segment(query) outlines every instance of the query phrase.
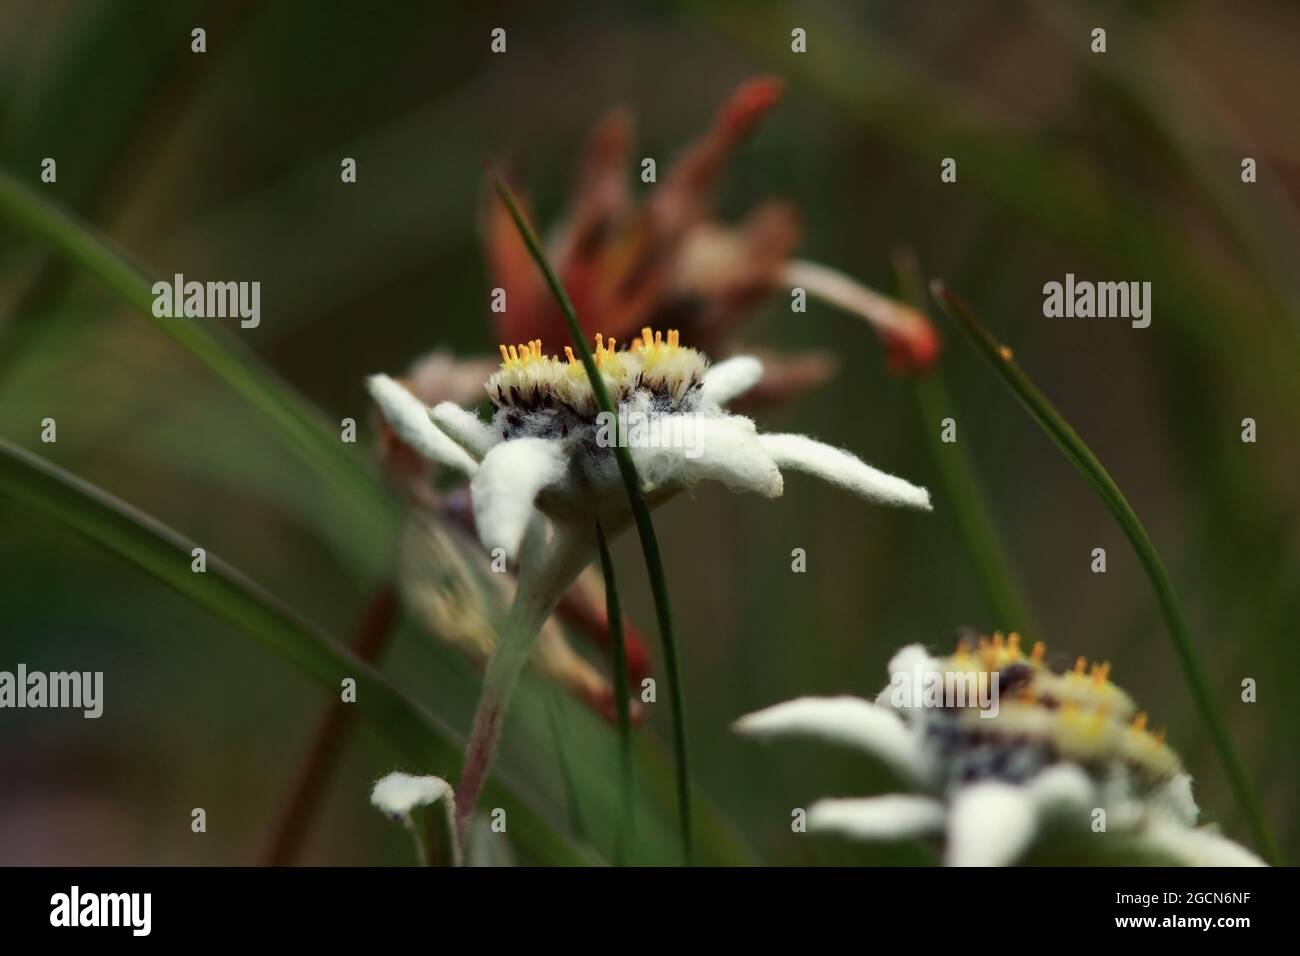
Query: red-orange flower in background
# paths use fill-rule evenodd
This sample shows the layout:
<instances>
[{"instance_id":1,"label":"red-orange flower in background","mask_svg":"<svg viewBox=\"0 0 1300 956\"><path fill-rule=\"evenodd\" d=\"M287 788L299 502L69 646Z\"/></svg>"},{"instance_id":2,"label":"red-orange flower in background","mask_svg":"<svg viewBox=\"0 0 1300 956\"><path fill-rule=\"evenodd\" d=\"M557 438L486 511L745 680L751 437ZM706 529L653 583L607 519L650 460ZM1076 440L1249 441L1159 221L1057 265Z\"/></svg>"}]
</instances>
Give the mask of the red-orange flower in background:
<instances>
[{"instance_id":1,"label":"red-orange flower in background","mask_svg":"<svg viewBox=\"0 0 1300 956\"><path fill-rule=\"evenodd\" d=\"M721 177L733 151L781 99L784 85L774 77L759 77L743 83L720 108L710 129L686 150L642 203L634 202L627 187L633 124L626 110L615 110L596 125L586 144L569 211L548 239L548 256L575 307L583 330L627 341L643 327L672 327L715 359L733 353L736 327L774 292L795 287L868 320L882 338L896 371L924 371L938 355L939 339L931 324L912 308L881 296L827 267L792 258L801 233L797 210L787 202L764 201L734 228L715 219L715 202ZM505 310L491 313L500 342L565 341L569 335L562 315L503 205L491 194L484 215L486 253L494 285L505 290ZM835 358L825 351L787 355L764 352L765 377L753 397L760 401L788 399L828 378L835 369Z\"/></svg>"}]
</instances>

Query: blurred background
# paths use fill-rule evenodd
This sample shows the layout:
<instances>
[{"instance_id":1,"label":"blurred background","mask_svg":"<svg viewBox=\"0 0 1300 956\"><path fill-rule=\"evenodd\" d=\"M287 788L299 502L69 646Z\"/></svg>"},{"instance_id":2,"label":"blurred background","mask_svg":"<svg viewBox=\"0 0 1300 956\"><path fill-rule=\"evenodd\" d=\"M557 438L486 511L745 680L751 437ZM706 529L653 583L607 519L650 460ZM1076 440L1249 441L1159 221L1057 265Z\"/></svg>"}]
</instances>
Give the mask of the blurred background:
<instances>
[{"instance_id":1,"label":"blurred background","mask_svg":"<svg viewBox=\"0 0 1300 956\"><path fill-rule=\"evenodd\" d=\"M333 424L348 416L362 423L357 459L376 472L364 375L401 369L438 345L471 357L494 351L479 222L485 159L508 160L545 225L563 212L587 130L613 105L634 112L639 156L657 157L661 173L742 79L769 72L787 80L786 97L728 165L718 215L729 222L771 196L797 205L804 233L798 253L888 290L891 255L906 247L972 305L1106 464L1159 547L1183 599L1216 696L1286 855L1300 855L1295 813L1300 727L1290 703L1300 672L1300 553L1297 529L1300 404L1298 9L1293 3L720 3L382 4L0 0L0 168L98 227L156 275L262 282L261 326L196 319L218 338L253 353ZM741 340L771 349L833 351L838 375L796 402L755 412L762 428L813 433L936 493L933 517L866 506L817 481L792 475L775 503L705 487L656 513L682 649L695 780L715 810L700 826L738 863L920 863L933 858L922 846L863 847L790 833L790 810L825 794L869 794L892 786L880 771L834 749L754 746L727 730L739 714L801 694L875 694L894 650L912 641L946 649L959 628L1002 628L955 527L910 383L889 373L878 340L863 323L814 303L800 316L778 293L740 331ZM68 711L0 712L0 863L241 864L259 860L329 694L149 576L7 498L0 498L0 668L104 670L105 716L94 722ZM223 557L340 641L348 641L391 563L399 506L381 489L366 503L302 464L263 416L149 320L0 215L0 434L151 513ZM1105 508L950 323L935 315L946 345L938 367L1015 576L1054 658L1102 658L1188 763L1205 816L1242 841L1248 832L1185 686L1147 578ZM612 788L615 746L609 727L551 689L531 680L507 730L503 766L549 818L605 842L590 795L566 793L564 766ZM299 861L324 864L410 863L407 839L368 805L369 783L409 761L363 723L351 737ZM467 730L479 680L470 662L405 618L382 658L385 674L454 729ZM1042 317L1042 286L1070 272L1084 279L1152 282L1153 323ZM639 734L646 842L672 841L667 706L653 706ZM653 611L635 538L615 546L624 602L658 658ZM38 182L45 156L58 159L58 183ZM357 159L357 183L340 184L341 158ZM1107 28L1108 53L1089 52L1094 26ZM808 30L808 53L791 53L791 28ZM207 809L208 833L190 832L191 808ZM940 182L940 160L957 158L957 183ZM1259 681L1258 703L1239 702L1245 677ZM807 549L808 573L790 573L794 547ZM506 54L489 51L492 28L507 29ZM207 30L207 53L190 53L192 28ZM57 444L40 442L43 418L57 419ZM1258 183L1240 181L1245 156L1258 160ZM1095 547L1107 549L1107 574L1089 571ZM1240 441L1244 417L1257 420L1257 443Z\"/></svg>"}]
</instances>

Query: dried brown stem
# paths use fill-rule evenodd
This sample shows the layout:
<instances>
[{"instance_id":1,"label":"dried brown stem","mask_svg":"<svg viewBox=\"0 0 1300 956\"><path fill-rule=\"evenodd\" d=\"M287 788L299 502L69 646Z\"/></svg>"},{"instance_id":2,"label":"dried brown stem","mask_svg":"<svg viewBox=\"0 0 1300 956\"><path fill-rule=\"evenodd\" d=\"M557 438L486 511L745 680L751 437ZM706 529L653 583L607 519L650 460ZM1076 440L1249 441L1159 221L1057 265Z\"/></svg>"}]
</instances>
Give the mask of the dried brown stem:
<instances>
[{"instance_id":1,"label":"dried brown stem","mask_svg":"<svg viewBox=\"0 0 1300 956\"><path fill-rule=\"evenodd\" d=\"M329 704L317 727L310 747L284 803L271 839L263 855L262 866L287 866L293 863L315 819L352 724L352 715L341 699L336 696ZM393 585L386 583L379 587L365 608L352 649L358 657L369 663L376 660L386 645L397 621L398 599Z\"/></svg>"}]
</instances>

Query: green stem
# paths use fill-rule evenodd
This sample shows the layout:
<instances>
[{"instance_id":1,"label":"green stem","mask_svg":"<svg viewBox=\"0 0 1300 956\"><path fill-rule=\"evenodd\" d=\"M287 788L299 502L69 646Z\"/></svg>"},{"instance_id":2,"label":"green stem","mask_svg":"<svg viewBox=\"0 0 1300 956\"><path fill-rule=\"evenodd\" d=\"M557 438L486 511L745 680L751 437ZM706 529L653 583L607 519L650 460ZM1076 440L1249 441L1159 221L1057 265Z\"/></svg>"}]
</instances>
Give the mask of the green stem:
<instances>
[{"instance_id":1,"label":"green stem","mask_svg":"<svg viewBox=\"0 0 1300 956\"><path fill-rule=\"evenodd\" d=\"M943 443L939 425L945 418L954 417L952 403L942 376L942 366L937 364L927 372L910 376L913 398L929 455L938 473L944 496L950 506L963 549L975 570L987 603L997 622L997 627L1017 631L1027 637L1038 634L1037 625L1014 575L985 494L969 455L960 443ZM896 256L893 265L896 285L901 299L928 316L919 266L914 257L905 253Z\"/></svg>"},{"instance_id":2,"label":"green stem","mask_svg":"<svg viewBox=\"0 0 1300 956\"><path fill-rule=\"evenodd\" d=\"M432 866L432 853L430 849L431 838L422 825L415 820L413 814L408 814L405 826L413 841L417 863L418 867L425 868Z\"/></svg>"},{"instance_id":3,"label":"green stem","mask_svg":"<svg viewBox=\"0 0 1300 956\"><path fill-rule=\"evenodd\" d=\"M612 557L602 528L597 522L596 530L606 597L606 607L618 725L620 754L620 780L622 815L617 832L614 856L616 866L626 865L627 855L634 843L635 827L634 793L631 754L631 710L626 648L621 603L617 588Z\"/></svg>"},{"instance_id":4,"label":"green stem","mask_svg":"<svg viewBox=\"0 0 1300 956\"><path fill-rule=\"evenodd\" d=\"M990 513L987 500L968 455L956 445L941 442L939 424L946 417L953 417L951 399L937 367L930 374L912 378L913 398L926 440L928 452L938 472L944 495L950 505L962 547L975 569L986 601L997 622L997 628L1020 632L1026 638L1039 634L1037 627L1011 571L1006 553Z\"/></svg>"},{"instance_id":5,"label":"green stem","mask_svg":"<svg viewBox=\"0 0 1300 956\"><path fill-rule=\"evenodd\" d=\"M1190 635L1190 631L1165 566L1141 522L1108 472L1088 447L1014 361L1011 350L1000 344L941 282L932 282L931 291L1040 425L1089 484L1115 518L1137 554L1153 585L1186 681L1233 788L1245 812L1257 846L1268 860L1276 865L1282 861L1252 783L1237 754L1209 688L1209 684Z\"/></svg>"},{"instance_id":6,"label":"green stem","mask_svg":"<svg viewBox=\"0 0 1300 956\"><path fill-rule=\"evenodd\" d=\"M470 819L495 754L511 697L529 657L541 628L553 611L559 599L591 559L592 544L588 537L559 532L553 540L540 547L535 538L543 533L540 523L534 522L525 541L516 593L496 646L488 662L482 688L455 793L455 829L458 846L465 847Z\"/></svg>"},{"instance_id":7,"label":"green stem","mask_svg":"<svg viewBox=\"0 0 1300 956\"><path fill-rule=\"evenodd\" d=\"M509 188L498 173L495 177L496 191L508 210L528 249L561 307L599 408L615 422L614 454L627 492L651 587L662 641L672 706L680 828L684 862L690 866L692 857L690 782L685 724L685 707L670 604L663 564L648 506L629 451L619 439L616 411L579 325L575 311L566 291L551 268L538 239Z\"/></svg>"}]
</instances>

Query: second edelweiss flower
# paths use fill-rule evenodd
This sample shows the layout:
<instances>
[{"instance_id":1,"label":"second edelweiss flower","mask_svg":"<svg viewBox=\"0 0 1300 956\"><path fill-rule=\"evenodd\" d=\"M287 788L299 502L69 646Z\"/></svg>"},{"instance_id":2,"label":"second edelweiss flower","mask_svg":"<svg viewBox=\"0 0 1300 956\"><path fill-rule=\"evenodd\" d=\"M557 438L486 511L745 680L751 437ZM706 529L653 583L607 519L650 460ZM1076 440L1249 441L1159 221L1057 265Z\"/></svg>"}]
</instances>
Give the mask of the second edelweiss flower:
<instances>
[{"instance_id":1,"label":"second edelweiss flower","mask_svg":"<svg viewBox=\"0 0 1300 956\"><path fill-rule=\"evenodd\" d=\"M502 365L485 386L496 411L490 424L455 404L443 403L430 410L385 375L371 378L370 389L385 416L414 449L470 476L476 522L483 544L517 558L536 506L560 527L575 527L586 538L598 520L613 531L625 525L630 511L608 439L609 423L601 421L585 370L566 347L566 359L544 354L540 340L502 350ZM597 336L596 362L620 414L655 426L655 434L689 436L689 442L629 443L648 500L653 505L702 480L717 480L732 488L777 498L783 491L782 469L804 470L880 503L930 509L929 494L923 489L873 468L851 454L801 435L759 433L751 419L724 411L725 404L758 382L763 369L756 359L742 355L710 367L702 353L680 344L674 332L663 338L647 329L626 350Z\"/></svg>"},{"instance_id":2,"label":"second edelweiss flower","mask_svg":"<svg viewBox=\"0 0 1300 956\"><path fill-rule=\"evenodd\" d=\"M1192 795L1192 782L1161 732L1153 733L1126 693L1110 682L1108 663L1088 668L1081 657L1072 671L1057 672L1045 664L1042 643L1023 655L1015 633L1006 640L999 634L973 648L963 643L952 656L936 659L918 644L903 649L890 661L891 683L873 702L853 697L795 699L740 718L736 730L754 738L814 737L874 754L910 786L907 793L819 800L808 809L807 829L875 841L930 837L941 838L947 865L1004 865L1022 861L1038 843L1074 848L1088 860L1126 853L1186 865L1261 865L1260 859L1210 828L1196 826L1199 812ZM1002 697L1001 705L989 709L977 689L991 679Z\"/></svg>"}]
</instances>

